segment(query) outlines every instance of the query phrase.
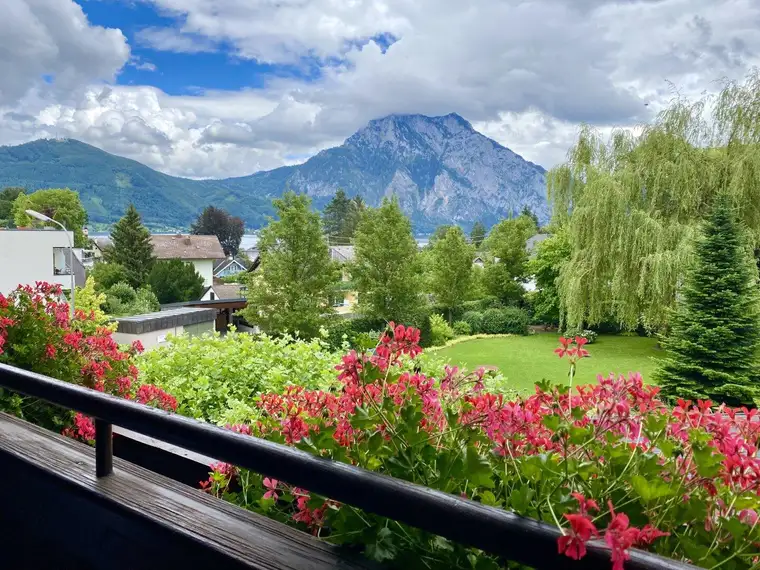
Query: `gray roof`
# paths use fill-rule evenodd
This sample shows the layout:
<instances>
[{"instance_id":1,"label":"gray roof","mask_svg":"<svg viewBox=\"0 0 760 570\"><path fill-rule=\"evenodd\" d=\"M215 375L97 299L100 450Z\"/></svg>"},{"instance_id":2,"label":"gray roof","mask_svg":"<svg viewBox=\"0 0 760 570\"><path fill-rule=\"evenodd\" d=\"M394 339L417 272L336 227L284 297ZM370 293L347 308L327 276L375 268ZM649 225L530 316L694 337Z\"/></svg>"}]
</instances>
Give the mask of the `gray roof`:
<instances>
[{"instance_id":1,"label":"gray roof","mask_svg":"<svg viewBox=\"0 0 760 570\"><path fill-rule=\"evenodd\" d=\"M144 314L125 317L118 317L114 319L118 325L117 332L128 334L141 334L154 331L201 323L214 321L216 317L216 309L181 307L158 312Z\"/></svg>"},{"instance_id":2,"label":"gray roof","mask_svg":"<svg viewBox=\"0 0 760 570\"><path fill-rule=\"evenodd\" d=\"M152 235L151 239L156 259L180 259L185 260L208 259L222 259L226 257L217 236L199 235L189 235L178 234L174 235Z\"/></svg>"},{"instance_id":3,"label":"gray roof","mask_svg":"<svg viewBox=\"0 0 760 570\"><path fill-rule=\"evenodd\" d=\"M217 300L228 300L245 298L241 291L244 285L238 284L215 284L208 289L213 289L217 297Z\"/></svg>"},{"instance_id":4,"label":"gray roof","mask_svg":"<svg viewBox=\"0 0 760 570\"><path fill-rule=\"evenodd\" d=\"M531 237L527 241L526 245L526 249L530 254L534 251L538 244L552 236L549 234L543 233L545 234L537 234Z\"/></svg>"}]
</instances>

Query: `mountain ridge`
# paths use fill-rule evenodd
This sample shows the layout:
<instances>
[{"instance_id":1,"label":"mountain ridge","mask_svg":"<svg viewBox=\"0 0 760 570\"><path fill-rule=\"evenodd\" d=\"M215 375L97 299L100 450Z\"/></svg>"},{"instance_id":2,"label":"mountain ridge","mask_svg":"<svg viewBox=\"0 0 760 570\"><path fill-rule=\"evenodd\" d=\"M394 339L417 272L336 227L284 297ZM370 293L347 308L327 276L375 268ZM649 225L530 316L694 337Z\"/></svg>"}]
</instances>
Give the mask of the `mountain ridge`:
<instances>
[{"instance_id":1,"label":"mountain ridge","mask_svg":"<svg viewBox=\"0 0 760 570\"><path fill-rule=\"evenodd\" d=\"M0 147L0 186L22 186L32 190L47 187L68 187L78 191L93 224L103 225L115 222L130 201L142 212L146 225L154 229L185 229L205 205L213 205L225 208L244 219L249 228L261 227L272 212L271 199L280 196L286 188L309 195L320 210L340 186L350 195L361 194L369 205L376 205L385 197L396 195L418 232L428 232L443 223L457 223L466 227L479 220L489 225L528 206L543 220L547 222L549 214L545 196L545 170L475 130L463 117L453 114L436 117L414 114L389 116L373 120L346 139L342 145L321 151L303 163L231 178L194 180L161 173L137 161L111 154L76 139L41 139L20 145Z\"/></svg>"}]
</instances>

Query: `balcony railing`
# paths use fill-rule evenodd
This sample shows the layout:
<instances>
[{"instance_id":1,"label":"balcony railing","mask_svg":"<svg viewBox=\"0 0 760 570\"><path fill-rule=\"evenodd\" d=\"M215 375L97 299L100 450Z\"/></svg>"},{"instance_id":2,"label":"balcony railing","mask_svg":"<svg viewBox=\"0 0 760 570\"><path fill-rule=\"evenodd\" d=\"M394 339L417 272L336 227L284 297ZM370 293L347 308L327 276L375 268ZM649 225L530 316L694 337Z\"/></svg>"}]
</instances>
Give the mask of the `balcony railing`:
<instances>
[{"instance_id":1,"label":"balcony railing","mask_svg":"<svg viewBox=\"0 0 760 570\"><path fill-rule=\"evenodd\" d=\"M96 418L96 473L98 477L109 477L113 471L112 424L210 457L255 471L378 515L395 520L534 568L577 568L610 570L610 551L598 542L589 543L587 556L579 563L557 553L557 540L561 533L556 527L503 510L352 466L318 457L294 448L226 430L212 425L9 366L0 364L0 386L74 410ZM627 570L684 570L693 566L634 549L625 565Z\"/></svg>"}]
</instances>

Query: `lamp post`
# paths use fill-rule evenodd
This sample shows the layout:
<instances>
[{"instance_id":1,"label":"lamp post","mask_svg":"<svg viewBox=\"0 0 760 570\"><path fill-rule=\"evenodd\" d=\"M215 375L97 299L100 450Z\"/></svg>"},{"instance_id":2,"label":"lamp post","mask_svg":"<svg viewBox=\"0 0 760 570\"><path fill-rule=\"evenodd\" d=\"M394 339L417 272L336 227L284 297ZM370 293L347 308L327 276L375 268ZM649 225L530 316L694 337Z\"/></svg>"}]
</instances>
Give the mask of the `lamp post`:
<instances>
[{"instance_id":1,"label":"lamp post","mask_svg":"<svg viewBox=\"0 0 760 570\"><path fill-rule=\"evenodd\" d=\"M75 288L74 265L73 261L74 257L72 239L64 225L57 221L43 214L28 208L24 213L38 220L46 222L50 222L59 226L64 232L69 243L69 251L70 275L71 279L70 288L70 320L73 324L75 308Z\"/></svg>"}]
</instances>

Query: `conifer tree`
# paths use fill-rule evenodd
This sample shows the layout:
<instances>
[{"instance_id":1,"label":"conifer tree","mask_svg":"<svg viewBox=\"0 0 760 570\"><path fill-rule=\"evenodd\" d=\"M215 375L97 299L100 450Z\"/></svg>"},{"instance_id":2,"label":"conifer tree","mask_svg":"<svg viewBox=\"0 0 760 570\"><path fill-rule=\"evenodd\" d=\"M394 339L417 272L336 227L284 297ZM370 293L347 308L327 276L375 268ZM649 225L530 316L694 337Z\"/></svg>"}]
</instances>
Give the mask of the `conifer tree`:
<instances>
[{"instance_id":1,"label":"conifer tree","mask_svg":"<svg viewBox=\"0 0 760 570\"><path fill-rule=\"evenodd\" d=\"M486 237L486 229L482 222L478 221L473 225L470 235L471 242L476 248L480 248L481 244L482 244Z\"/></svg>"},{"instance_id":2,"label":"conifer tree","mask_svg":"<svg viewBox=\"0 0 760 570\"><path fill-rule=\"evenodd\" d=\"M111 234L112 247L108 248L104 254L105 260L110 263L115 263L120 265L124 268L129 285L137 289L147 284L147 278L153 266L155 260L149 231L142 224L140 215L131 203L124 216L115 224Z\"/></svg>"},{"instance_id":3,"label":"conifer tree","mask_svg":"<svg viewBox=\"0 0 760 570\"><path fill-rule=\"evenodd\" d=\"M757 393L757 351L760 340L760 296L758 292L757 271L742 228L738 222L727 197L720 196L695 245L694 259L679 295L669 334L662 341L668 353L656 375L664 395L671 399L708 399L733 405L753 405Z\"/></svg>"}]
</instances>

